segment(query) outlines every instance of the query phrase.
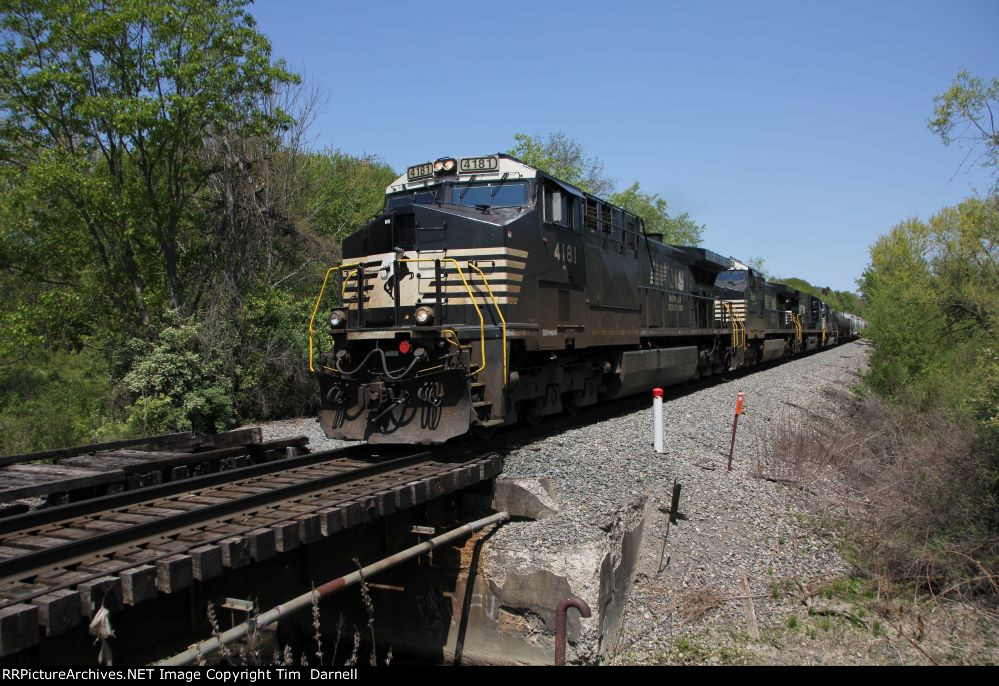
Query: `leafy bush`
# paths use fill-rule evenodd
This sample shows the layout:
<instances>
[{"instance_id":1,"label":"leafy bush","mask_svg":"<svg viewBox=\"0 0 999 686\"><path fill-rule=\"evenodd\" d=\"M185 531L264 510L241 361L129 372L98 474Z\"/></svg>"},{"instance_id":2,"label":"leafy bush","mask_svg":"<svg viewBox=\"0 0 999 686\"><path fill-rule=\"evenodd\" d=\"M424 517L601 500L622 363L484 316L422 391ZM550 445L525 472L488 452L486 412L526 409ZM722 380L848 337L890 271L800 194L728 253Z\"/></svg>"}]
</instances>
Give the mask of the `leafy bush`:
<instances>
[{"instance_id":1,"label":"leafy bush","mask_svg":"<svg viewBox=\"0 0 999 686\"><path fill-rule=\"evenodd\" d=\"M137 396L123 423L127 433L157 433L186 430L202 433L224 431L236 425L238 418L233 397L232 381L223 371L218 362L205 353L200 341L197 328L192 323L178 322L163 329L154 343L148 345L147 353L137 358L133 366L123 379L124 386Z\"/></svg>"},{"instance_id":2,"label":"leafy bush","mask_svg":"<svg viewBox=\"0 0 999 686\"><path fill-rule=\"evenodd\" d=\"M238 312L209 319L199 328L203 344L212 351L213 357L223 361L224 368L231 374L235 404L244 417L275 418L300 415L315 410L317 387L307 364L308 346L307 326L313 303L312 296L304 296L280 289L263 289L246 298Z\"/></svg>"},{"instance_id":3,"label":"leafy bush","mask_svg":"<svg viewBox=\"0 0 999 686\"><path fill-rule=\"evenodd\" d=\"M999 349L996 319L999 314L999 258L993 247L999 243L999 201L970 199L953 208L945 209L926 222L914 219L900 223L871 247L871 264L861 280L861 288L869 304L867 337L876 343L868 383L880 393L917 403L921 407L943 407L973 418L998 391L993 352Z\"/></svg>"}]
</instances>

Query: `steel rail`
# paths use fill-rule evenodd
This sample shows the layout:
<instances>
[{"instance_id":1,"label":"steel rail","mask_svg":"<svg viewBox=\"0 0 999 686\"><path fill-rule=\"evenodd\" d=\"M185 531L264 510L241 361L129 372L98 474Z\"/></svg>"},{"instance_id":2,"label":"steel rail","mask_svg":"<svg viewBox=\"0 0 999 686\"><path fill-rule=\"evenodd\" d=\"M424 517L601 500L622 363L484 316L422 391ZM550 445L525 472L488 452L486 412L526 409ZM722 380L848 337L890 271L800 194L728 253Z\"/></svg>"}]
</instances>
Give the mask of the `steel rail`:
<instances>
[{"instance_id":1,"label":"steel rail","mask_svg":"<svg viewBox=\"0 0 999 686\"><path fill-rule=\"evenodd\" d=\"M316 464L337 459L349 459L359 454L365 457L372 457L372 447L368 445L357 445L289 458L283 458L271 461L168 482L62 505L35 510L27 513L0 518L0 535L15 533L65 520L158 499L240 480ZM381 446L383 450L392 446Z\"/></svg>"},{"instance_id":2,"label":"steel rail","mask_svg":"<svg viewBox=\"0 0 999 686\"><path fill-rule=\"evenodd\" d=\"M223 646L244 637L253 630L273 624L284 616L308 607L322 598L359 583L363 578L372 576L488 526L505 521L510 517L507 512L500 512L448 531L420 544L411 547L348 574L329 581L305 593L262 613L251 621L245 622L216 636L196 644L184 651L153 664L160 666L177 666L193 664L206 655L216 652Z\"/></svg>"},{"instance_id":3,"label":"steel rail","mask_svg":"<svg viewBox=\"0 0 999 686\"><path fill-rule=\"evenodd\" d=\"M180 467L189 467L205 463L218 464L227 458L246 457L255 458L263 453L294 447L301 447L308 443L308 436L302 435L296 437L217 448L196 452L150 451L149 456L155 459L142 465L118 466L109 465L109 471L121 474L120 483L139 473L164 472ZM43 485L38 483L25 486L18 486L11 484L12 488L4 490L0 497L13 500L19 500L26 497L78 492L87 487L76 487L67 485L67 481L73 481L74 477L63 478L54 477ZM88 456L99 459L108 458L112 461L119 456L95 453ZM8 474L0 467L0 483L4 482ZM94 473L99 474L101 470L97 469ZM57 462L58 467L65 466ZM140 468L133 471L134 466ZM180 477L176 480L190 477Z\"/></svg>"},{"instance_id":4,"label":"steel rail","mask_svg":"<svg viewBox=\"0 0 999 686\"><path fill-rule=\"evenodd\" d=\"M0 456L0 466L4 466L47 459L65 459L71 457L105 451L145 445L154 445L169 444L170 442L193 438L194 434L190 432L180 432L139 438L119 440L22 454Z\"/></svg>"},{"instance_id":5,"label":"steel rail","mask_svg":"<svg viewBox=\"0 0 999 686\"><path fill-rule=\"evenodd\" d=\"M99 554L145 538L161 536L231 515L280 502L334 486L389 472L428 459L432 451L423 451L398 458L311 480L241 497L113 531L99 533L94 536L39 550L29 552L25 555L0 561L0 583L17 580L80 558Z\"/></svg>"},{"instance_id":6,"label":"steel rail","mask_svg":"<svg viewBox=\"0 0 999 686\"><path fill-rule=\"evenodd\" d=\"M143 556L140 560L123 560L116 567L103 569L55 586L48 586L26 595L20 595L8 601L0 601L0 610L9 606L29 602L38 597L58 591L72 589L84 583L120 573L137 566L154 564L162 560L179 554L177 550L169 550L150 557ZM227 525L225 531L214 536L210 536L192 544L190 548L214 545L229 539L247 534L268 526L287 521L286 519L276 519L268 524L255 523L244 526L236 525L234 529ZM335 505L328 502L310 503L304 509L299 509L290 517L297 517L303 515L314 515ZM424 463L424 465L433 464L440 468L436 473L443 473L454 467L452 463ZM137 545L156 540L161 537L154 537L135 541L131 545ZM323 491L307 495L303 499L322 495ZM358 496L348 495L348 502L356 500ZM416 481L428 475L415 476Z\"/></svg>"}]
</instances>

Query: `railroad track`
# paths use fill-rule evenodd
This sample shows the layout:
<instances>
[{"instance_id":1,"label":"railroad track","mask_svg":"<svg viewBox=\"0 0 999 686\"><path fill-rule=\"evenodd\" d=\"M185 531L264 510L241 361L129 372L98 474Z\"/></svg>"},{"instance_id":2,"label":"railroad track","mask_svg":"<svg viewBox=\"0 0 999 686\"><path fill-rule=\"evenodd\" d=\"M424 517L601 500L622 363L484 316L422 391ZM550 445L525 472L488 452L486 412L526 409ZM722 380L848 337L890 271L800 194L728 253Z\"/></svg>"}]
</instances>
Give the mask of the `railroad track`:
<instances>
[{"instance_id":1,"label":"railroad track","mask_svg":"<svg viewBox=\"0 0 999 686\"><path fill-rule=\"evenodd\" d=\"M192 476L273 461L307 452L308 438L304 436L263 442L260 428L252 428L196 437L189 432L124 440L18 455L0 456L0 502L11 503L0 509L0 515L6 516L29 510L28 504L17 501L29 498L44 498L47 505L57 505L173 481L188 479Z\"/></svg>"},{"instance_id":2,"label":"railroad track","mask_svg":"<svg viewBox=\"0 0 999 686\"><path fill-rule=\"evenodd\" d=\"M0 520L0 654L9 654L37 642L40 627L50 636L69 631L104 607L111 611L190 587L195 582L219 577L226 569L236 569L410 507L492 477L502 468L499 456L479 457L476 446L393 455L372 456L368 445L325 452L154 487Z\"/></svg>"}]
</instances>

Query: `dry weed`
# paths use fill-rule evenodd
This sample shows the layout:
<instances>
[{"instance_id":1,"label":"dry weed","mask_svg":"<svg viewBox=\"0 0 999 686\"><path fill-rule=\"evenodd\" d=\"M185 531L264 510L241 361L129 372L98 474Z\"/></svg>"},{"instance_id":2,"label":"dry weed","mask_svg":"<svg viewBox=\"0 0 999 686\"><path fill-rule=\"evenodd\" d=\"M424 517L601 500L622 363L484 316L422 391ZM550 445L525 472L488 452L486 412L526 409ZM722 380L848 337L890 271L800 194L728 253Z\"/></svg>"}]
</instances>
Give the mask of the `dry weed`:
<instances>
[{"instance_id":1,"label":"dry weed","mask_svg":"<svg viewBox=\"0 0 999 686\"><path fill-rule=\"evenodd\" d=\"M685 623L695 622L712 610L722 605L725 599L715 587L709 586L690 591L682 598L679 610L679 614Z\"/></svg>"},{"instance_id":2,"label":"dry weed","mask_svg":"<svg viewBox=\"0 0 999 686\"><path fill-rule=\"evenodd\" d=\"M974 435L962 421L939 413L919 412L905 406L890 404L871 394L858 397L842 392L830 399L832 421L787 410L771 424L756 461L756 476L800 489L826 524L834 521L842 526L856 563L894 584L913 585L937 594L977 591L999 596L999 581L995 573L999 547L987 512L995 512L995 494L988 483L996 474L975 454Z\"/></svg>"}]
</instances>

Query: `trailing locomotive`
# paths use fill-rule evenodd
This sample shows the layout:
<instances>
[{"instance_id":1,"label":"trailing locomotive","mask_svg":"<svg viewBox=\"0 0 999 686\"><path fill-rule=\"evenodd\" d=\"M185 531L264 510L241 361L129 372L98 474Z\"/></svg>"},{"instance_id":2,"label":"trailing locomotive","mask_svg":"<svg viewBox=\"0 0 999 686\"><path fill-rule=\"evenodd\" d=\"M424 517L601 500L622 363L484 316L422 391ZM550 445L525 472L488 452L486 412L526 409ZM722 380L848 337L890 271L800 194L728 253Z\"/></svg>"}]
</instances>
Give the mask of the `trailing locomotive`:
<instances>
[{"instance_id":1,"label":"trailing locomotive","mask_svg":"<svg viewBox=\"0 0 999 686\"><path fill-rule=\"evenodd\" d=\"M602 400L793 355L857 337L862 321L830 310L820 299L785 286L769 284L752 268L703 248L667 245L660 236L647 234L640 218L511 157L501 154L469 158L446 158L411 167L387 188L383 213L343 241L343 264L328 270L310 321L310 367L318 378L321 396L320 422L327 437L390 443L440 443L468 432L487 433L497 426L524 421L534 424L549 414L574 411ZM330 346L314 357L315 318L328 293L336 301L329 321Z\"/></svg>"}]
</instances>

